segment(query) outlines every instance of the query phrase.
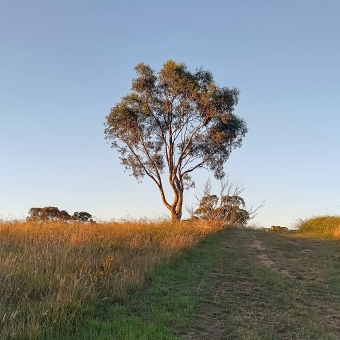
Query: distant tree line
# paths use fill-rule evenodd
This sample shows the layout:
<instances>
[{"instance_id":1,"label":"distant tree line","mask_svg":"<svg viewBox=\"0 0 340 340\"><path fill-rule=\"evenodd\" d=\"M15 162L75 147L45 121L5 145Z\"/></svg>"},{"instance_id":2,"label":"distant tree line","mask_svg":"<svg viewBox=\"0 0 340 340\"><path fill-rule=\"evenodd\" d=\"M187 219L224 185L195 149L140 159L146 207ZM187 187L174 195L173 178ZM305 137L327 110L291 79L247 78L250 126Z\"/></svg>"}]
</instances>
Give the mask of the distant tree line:
<instances>
[{"instance_id":1,"label":"distant tree line","mask_svg":"<svg viewBox=\"0 0 340 340\"><path fill-rule=\"evenodd\" d=\"M56 207L49 206L42 208L31 208L28 213L30 215L26 219L27 221L48 222L46 221L67 222L75 221L82 222L89 222L94 223L94 220L92 219L92 215L87 212L82 211L80 212L75 212L72 216L65 210L60 210Z\"/></svg>"}]
</instances>

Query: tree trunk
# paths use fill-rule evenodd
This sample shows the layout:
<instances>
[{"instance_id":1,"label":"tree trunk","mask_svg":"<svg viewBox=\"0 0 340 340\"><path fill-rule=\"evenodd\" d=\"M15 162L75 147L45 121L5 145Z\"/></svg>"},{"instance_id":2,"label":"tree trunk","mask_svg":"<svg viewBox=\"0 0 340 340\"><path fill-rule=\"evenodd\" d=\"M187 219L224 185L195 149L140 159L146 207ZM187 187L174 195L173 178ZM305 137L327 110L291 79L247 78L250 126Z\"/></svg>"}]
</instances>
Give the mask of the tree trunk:
<instances>
[{"instance_id":1,"label":"tree trunk","mask_svg":"<svg viewBox=\"0 0 340 340\"><path fill-rule=\"evenodd\" d=\"M176 210L174 206L173 209L170 210L171 214L172 223L173 222L177 222L181 220L182 215L182 211L176 213L176 211L174 210Z\"/></svg>"},{"instance_id":2,"label":"tree trunk","mask_svg":"<svg viewBox=\"0 0 340 340\"><path fill-rule=\"evenodd\" d=\"M171 180L171 176L169 174L169 182L174 194L174 196L172 204L169 204L167 200L166 199L161 181L160 179L160 182L155 181L157 185L164 205L170 212L172 221L177 222L181 220L182 216L183 197L182 182L180 185L181 189L178 189L175 184L173 180Z\"/></svg>"},{"instance_id":3,"label":"tree trunk","mask_svg":"<svg viewBox=\"0 0 340 340\"><path fill-rule=\"evenodd\" d=\"M171 205L169 209L171 214L171 217L173 222L177 222L181 220L182 216L183 195L183 192L180 190L174 190L175 197L174 198L173 204Z\"/></svg>"}]
</instances>

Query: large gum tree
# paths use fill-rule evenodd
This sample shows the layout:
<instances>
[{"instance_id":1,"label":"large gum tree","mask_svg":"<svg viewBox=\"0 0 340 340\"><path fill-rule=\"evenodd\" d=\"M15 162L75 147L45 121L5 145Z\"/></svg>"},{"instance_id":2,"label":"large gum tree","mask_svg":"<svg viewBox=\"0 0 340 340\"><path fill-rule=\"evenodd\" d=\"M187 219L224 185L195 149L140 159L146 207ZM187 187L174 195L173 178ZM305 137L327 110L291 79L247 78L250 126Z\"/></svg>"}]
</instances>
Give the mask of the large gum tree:
<instances>
[{"instance_id":1,"label":"large gum tree","mask_svg":"<svg viewBox=\"0 0 340 340\"><path fill-rule=\"evenodd\" d=\"M163 66L161 70L157 73L144 63L140 63L135 67L136 77L132 81L131 92L113 107L106 118L105 127L105 137L120 154L121 163L139 182L145 175L151 178L158 188L163 203L170 212L173 221L181 220L182 215L184 190L193 187L192 173L199 168L204 168L213 172L216 179L221 179L225 175L223 167L233 149L241 146L243 138L247 132L246 122L233 113L239 97L239 92L236 88L220 87L216 85L210 72L200 68L193 72L188 71L186 65L169 60ZM165 173L173 194L172 202L167 199L164 189Z\"/></svg>"}]
</instances>

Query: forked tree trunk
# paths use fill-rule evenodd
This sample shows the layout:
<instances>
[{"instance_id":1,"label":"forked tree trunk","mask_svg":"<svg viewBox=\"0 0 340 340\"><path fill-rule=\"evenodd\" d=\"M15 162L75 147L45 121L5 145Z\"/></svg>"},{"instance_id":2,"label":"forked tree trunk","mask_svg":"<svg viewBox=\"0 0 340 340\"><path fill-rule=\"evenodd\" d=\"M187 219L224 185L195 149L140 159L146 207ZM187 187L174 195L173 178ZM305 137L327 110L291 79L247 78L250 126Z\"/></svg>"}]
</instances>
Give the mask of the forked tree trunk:
<instances>
[{"instance_id":1,"label":"forked tree trunk","mask_svg":"<svg viewBox=\"0 0 340 340\"><path fill-rule=\"evenodd\" d=\"M182 216L183 196L183 191L179 190L175 187L173 183L172 184L173 191L174 193L174 197L173 204L168 207L168 210L169 208L171 214L171 218L173 222L177 222L181 220Z\"/></svg>"},{"instance_id":2,"label":"forked tree trunk","mask_svg":"<svg viewBox=\"0 0 340 340\"><path fill-rule=\"evenodd\" d=\"M173 180L169 180L169 183L173 191L174 195L173 201L171 205L166 199L161 180L159 184L159 182L155 181L158 187L162 201L164 205L169 211L171 215L171 218L173 222L177 222L181 220L182 216L183 200L183 191L182 189L183 185L180 181L180 185L181 187L179 190L176 186Z\"/></svg>"},{"instance_id":3,"label":"forked tree trunk","mask_svg":"<svg viewBox=\"0 0 340 340\"><path fill-rule=\"evenodd\" d=\"M174 201L172 205L168 203L163 201L163 203L169 211L171 215L171 218L172 222L177 222L181 220L182 216L183 195L183 193L179 192L181 193L176 193Z\"/></svg>"},{"instance_id":4,"label":"forked tree trunk","mask_svg":"<svg viewBox=\"0 0 340 340\"><path fill-rule=\"evenodd\" d=\"M171 214L172 223L173 222L177 222L181 220L182 216L182 210L181 208L180 212L175 213L177 212L173 210L170 210Z\"/></svg>"}]
</instances>

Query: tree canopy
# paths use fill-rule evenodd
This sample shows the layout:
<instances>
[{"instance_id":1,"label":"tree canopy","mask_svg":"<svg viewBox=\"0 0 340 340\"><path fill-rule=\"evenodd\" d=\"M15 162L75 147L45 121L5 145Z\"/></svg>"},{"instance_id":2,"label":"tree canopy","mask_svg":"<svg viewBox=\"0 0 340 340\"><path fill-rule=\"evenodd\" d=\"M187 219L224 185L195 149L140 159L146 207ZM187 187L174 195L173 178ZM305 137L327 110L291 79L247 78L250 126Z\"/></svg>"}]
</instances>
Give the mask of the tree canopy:
<instances>
[{"instance_id":1,"label":"tree canopy","mask_svg":"<svg viewBox=\"0 0 340 340\"><path fill-rule=\"evenodd\" d=\"M89 222L93 222L92 215L86 212L75 212L72 216L65 210L60 210L56 207L49 206L42 208L31 208L29 211L29 215L27 218L28 221L44 222L53 221L63 222L74 221Z\"/></svg>"},{"instance_id":2,"label":"tree canopy","mask_svg":"<svg viewBox=\"0 0 340 340\"><path fill-rule=\"evenodd\" d=\"M144 63L140 63L135 67L136 77L132 81L131 92L112 108L110 114L106 117L105 128L105 138L111 142L111 146L117 150L120 155L121 164L139 181L146 175L152 179L158 188L164 205L169 209L173 220L180 220L182 216L183 198L184 190L195 186L191 175L194 170L202 168L212 171L217 179L223 178L225 174L223 168L232 151L242 145L242 139L248 131L244 120L236 116L233 112L239 98L239 92L236 88L220 87L216 84L210 72L200 68L191 73L184 64L169 60L163 66L161 70L157 73ZM169 201L166 197L164 190L164 179L162 175L165 171L173 194L173 200Z\"/></svg>"}]
</instances>

